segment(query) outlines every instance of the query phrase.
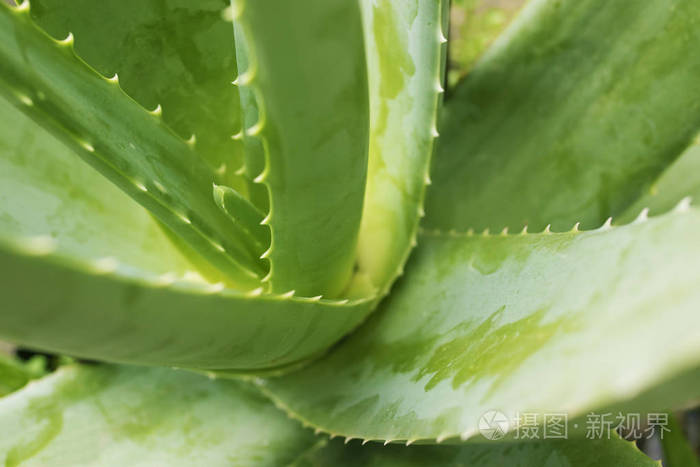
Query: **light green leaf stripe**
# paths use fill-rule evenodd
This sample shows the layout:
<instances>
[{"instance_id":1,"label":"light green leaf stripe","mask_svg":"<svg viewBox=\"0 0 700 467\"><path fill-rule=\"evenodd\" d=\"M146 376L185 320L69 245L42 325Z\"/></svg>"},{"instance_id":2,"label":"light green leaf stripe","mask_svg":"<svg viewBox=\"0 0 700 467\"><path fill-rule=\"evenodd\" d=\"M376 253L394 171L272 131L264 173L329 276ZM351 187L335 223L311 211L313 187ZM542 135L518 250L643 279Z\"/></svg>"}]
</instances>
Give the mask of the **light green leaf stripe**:
<instances>
[{"instance_id":1,"label":"light green leaf stripe","mask_svg":"<svg viewBox=\"0 0 700 467\"><path fill-rule=\"evenodd\" d=\"M360 322L371 309L372 302L351 303L277 296L260 296L261 288L247 294L228 290L223 282L205 281L173 245L146 211L21 113L0 98L0 115L5 124L0 127L0 296L4 297L0 312L0 337L23 345L87 358L126 362L246 370L275 367L306 359L328 347Z\"/></svg>"},{"instance_id":2,"label":"light green leaf stripe","mask_svg":"<svg viewBox=\"0 0 700 467\"><path fill-rule=\"evenodd\" d=\"M0 463L7 466L40 466L55 465L88 466L160 465L177 466L203 465L212 466L276 466L288 464L317 442L311 431L303 429L249 387L235 381L214 381L192 374L165 369L150 369L110 366L68 366L41 380L30 384L24 389L0 400Z\"/></svg>"},{"instance_id":3,"label":"light green leaf stripe","mask_svg":"<svg viewBox=\"0 0 700 467\"><path fill-rule=\"evenodd\" d=\"M437 112L442 100L443 88L448 6L446 1L419 2L407 0L364 0L360 3L362 8L367 53L370 99L370 113L369 168L358 251L358 264L360 272L367 275L372 283L383 295L402 271L410 251L415 244L418 223L423 214L423 200L426 186L430 181L428 173L430 160L437 135Z\"/></svg>"},{"instance_id":4,"label":"light green leaf stripe","mask_svg":"<svg viewBox=\"0 0 700 467\"><path fill-rule=\"evenodd\" d=\"M212 199L212 174L206 164L177 136L163 123L159 115L150 113L129 98L119 87L116 79L106 79L91 69L74 54L70 37L64 41L55 41L37 28L29 17L28 2L14 9L2 3L0 7L0 89L9 100L59 137L89 163L142 205L242 288L255 288L265 271L264 266L241 247L235 226L227 216L218 209Z\"/></svg>"},{"instance_id":5,"label":"light green leaf stripe","mask_svg":"<svg viewBox=\"0 0 700 467\"><path fill-rule=\"evenodd\" d=\"M553 231L564 231L579 221L584 229L598 226L609 216L618 216L644 193L666 167L681 155L700 127L700 55L696 53L700 44L700 3L692 0L655 0L635 3L594 0L532 0L457 87L445 107L441 140L432 171L435 189L428 191L425 226L438 229L519 230L525 225L537 232L551 222Z\"/></svg>"},{"instance_id":6,"label":"light green leaf stripe","mask_svg":"<svg viewBox=\"0 0 700 467\"><path fill-rule=\"evenodd\" d=\"M260 386L291 414L324 431L353 438L400 441L466 439L478 434L478 418L488 410L500 410L513 420L515 412L565 412L572 418L628 398L700 365L700 274L699 211L682 206L675 212L620 227L603 226L596 231L493 236L429 233L423 235L404 279L378 312L356 333L320 361L299 372L276 379L259 380ZM678 405L699 395L696 385L663 392L653 407Z\"/></svg>"},{"instance_id":7,"label":"light green leaf stripe","mask_svg":"<svg viewBox=\"0 0 700 467\"><path fill-rule=\"evenodd\" d=\"M320 449L315 450L293 465L297 467L354 466L360 465L368 467L421 467L425 466L444 467L462 467L467 466L490 467L623 467L659 467L659 463L652 460L637 449L633 443L624 441L615 436L610 440L600 440L576 439L502 443L497 441L477 444L471 443L461 446L404 446L396 445L384 446L372 443L362 447L358 441L346 445L341 441L332 442Z\"/></svg>"},{"instance_id":8,"label":"light green leaf stripe","mask_svg":"<svg viewBox=\"0 0 700 467\"><path fill-rule=\"evenodd\" d=\"M231 23L224 10L231 5L229 0L127 0L96 2L92 0L32 0L31 14L36 23L54 38L62 39L72 32L76 54L103 75L110 77L118 73L120 86L127 94L147 109L161 108L163 121L185 139L195 136L194 151L210 163L217 183L233 186L238 190L245 189L235 171L242 166L243 143L230 137L241 128L238 89L230 83L237 75L235 48L231 35Z\"/></svg>"},{"instance_id":9,"label":"light green leaf stripe","mask_svg":"<svg viewBox=\"0 0 700 467\"><path fill-rule=\"evenodd\" d=\"M361 18L358 3L341 0L314 0L305 2L302 9L297 3L284 0L237 0L232 3L236 36L244 38L237 45L246 59L239 62L239 75L234 83L247 89L242 102L245 127L242 135L247 148L264 159L261 173L248 173L255 183L265 184L269 194L269 211L264 221L271 229L271 248L262 256L270 260L270 273L265 279L274 293L293 293L304 296L319 295L334 297L340 295L347 286L353 271L365 188L369 118L366 67Z\"/></svg>"}]
</instances>

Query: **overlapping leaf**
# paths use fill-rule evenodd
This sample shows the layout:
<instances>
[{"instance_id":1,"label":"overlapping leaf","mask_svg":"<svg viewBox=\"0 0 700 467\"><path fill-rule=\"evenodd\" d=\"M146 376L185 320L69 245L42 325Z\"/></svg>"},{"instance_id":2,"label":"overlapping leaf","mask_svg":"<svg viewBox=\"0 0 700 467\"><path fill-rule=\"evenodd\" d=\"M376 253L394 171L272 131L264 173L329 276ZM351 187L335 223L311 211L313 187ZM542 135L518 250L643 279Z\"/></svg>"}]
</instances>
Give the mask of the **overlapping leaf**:
<instances>
[{"instance_id":1,"label":"overlapping leaf","mask_svg":"<svg viewBox=\"0 0 700 467\"><path fill-rule=\"evenodd\" d=\"M0 114L6 123L0 129L0 288L3 299L0 315L0 337L25 345L87 358L127 362L228 369L268 368L297 362L323 350L359 323L370 310L371 301L350 303L272 296L259 297L261 289L249 294L227 289L223 282L205 282L192 265L168 239L146 211L19 112L0 99Z\"/></svg>"}]
</instances>

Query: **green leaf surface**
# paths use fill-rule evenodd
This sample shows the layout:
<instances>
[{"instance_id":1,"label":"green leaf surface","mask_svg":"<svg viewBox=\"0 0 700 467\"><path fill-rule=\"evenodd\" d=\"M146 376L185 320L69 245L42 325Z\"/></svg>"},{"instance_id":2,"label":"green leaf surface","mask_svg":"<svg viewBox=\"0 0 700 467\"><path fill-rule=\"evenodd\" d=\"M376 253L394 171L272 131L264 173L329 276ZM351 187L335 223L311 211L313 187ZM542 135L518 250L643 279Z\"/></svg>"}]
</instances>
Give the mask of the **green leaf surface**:
<instances>
[{"instance_id":1,"label":"green leaf surface","mask_svg":"<svg viewBox=\"0 0 700 467\"><path fill-rule=\"evenodd\" d=\"M423 200L428 177L429 163L437 136L436 123L438 108L442 100L446 21L448 10L447 1L418 2L403 0L364 1L360 3L363 14L369 80L370 116L369 162L367 184L358 250L358 265L360 272L367 275L374 286L384 294L402 269L411 249L415 244L418 222L423 214Z\"/></svg>"},{"instance_id":2,"label":"green leaf surface","mask_svg":"<svg viewBox=\"0 0 700 467\"><path fill-rule=\"evenodd\" d=\"M667 427L668 431L664 431L661 440L664 456L664 467L700 467L700 462L697 456L683 432L683 429L676 416L669 414Z\"/></svg>"},{"instance_id":3,"label":"green leaf surface","mask_svg":"<svg viewBox=\"0 0 700 467\"><path fill-rule=\"evenodd\" d=\"M236 31L239 74L235 83L245 89L241 92L244 127L242 135L247 152L246 173L251 180L268 187L269 209L265 221L271 230L271 246L264 256L270 260L270 274L265 278L274 293L286 293L290 291L303 296L338 296L348 284L353 270L365 188L369 120L366 66L360 10L357 3L344 0L314 0L305 2L304 6L285 0L235 0L233 4L234 26Z\"/></svg>"},{"instance_id":4,"label":"green leaf surface","mask_svg":"<svg viewBox=\"0 0 700 467\"><path fill-rule=\"evenodd\" d=\"M85 262L124 263L134 268L157 274L168 273L181 276L195 268L172 245L164 233L147 211L79 158L73 152L2 98L0 98L0 165L0 236L6 239L24 240L27 245L34 243L36 247L59 245L63 253ZM8 275L12 272L3 267Z\"/></svg>"},{"instance_id":5,"label":"green leaf surface","mask_svg":"<svg viewBox=\"0 0 700 467\"><path fill-rule=\"evenodd\" d=\"M520 230L525 224L534 232L551 223L554 230L565 231L578 221L585 229L599 225L609 216L617 216L644 193L664 169L676 159L692 141L700 126L700 56L695 52L700 44L700 4L691 0L649 1L636 4L598 0L532 0L455 90L445 107L441 130L443 138L431 172L435 186L427 195L425 225L431 228L499 231L505 227Z\"/></svg>"},{"instance_id":6,"label":"green leaf surface","mask_svg":"<svg viewBox=\"0 0 700 467\"><path fill-rule=\"evenodd\" d=\"M244 293L194 279L132 269L129 264L108 262L81 262L55 252L48 255L43 243L0 243L0 291L3 297L3 312L0 316L0 337L30 347L87 358L129 363L167 365L207 369L252 370L283 366L311 357L327 348L360 323L372 309L373 300L338 301L264 294L259 291Z\"/></svg>"},{"instance_id":7,"label":"green leaf surface","mask_svg":"<svg viewBox=\"0 0 700 467\"><path fill-rule=\"evenodd\" d=\"M248 369L275 367L306 359L331 345L361 321L371 309L372 301L346 302L269 295L260 297L261 289L246 294L225 288L225 284L204 281L187 259L175 247L146 211L21 113L0 98L0 115L5 123L0 128L0 297L0 337L26 346L93 359L207 368Z\"/></svg>"},{"instance_id":8,"label":"green leaf surface","mask_svg":"<svg viewBox=\"0 0 700 467\"><path fill-rule=\"evenodd\" d=\"M322 430L352 438L407 441L474 437L478 432L478 420L488 410L499 410L514 421L516 412L567 413L570 420L590 411L631 397L700 365L700 286L700 244L696 241L700 223L700 212L683 206L676 212L624 226L581 232L486 236L425 232L409 265L408 274L379 310L365 325L322 360L294 374L274 379L258 380L259 385L294 416ZM654 408L678 405L698 396L696 384L660 393Z\"/></svg>"},{"instance_id":9,"label":"green leaf surface","mask_svg":"<svg viewBox=\"0 0 700 467\"><path fill-rule=\"evenodd\" d=\"M279 466L291 462L316 442L312 432L301 428L245 384L232 381L214 381L192 374L165 369L149 369L109 366L68 366L20 391L0 400L0 460L5 466L90 465L110 466L141 465Z\"/></svg>"},{"instance_id":10,"label":"green leaf surface","mask_svg":"<svg viewBox=\"0 0 700 467\"><path fill-rule=\"evenodd\" d=\"M511 21L526 2L522 0L454 0L451 5L450 22L450 36L448 72L448 90L452 88L462 77L468 73L489 46L500 34Z\"/></svg>"},{"instance_id":11,"label":"green leaf surface","mask_svg":"<svg viewBox=\"0 0 700 467\"><path fill-rule=\"evenodd\" d=\"M195 135L194 151L209 162L215 173L217 183L235 186L239 190L244 188L235 172L243 163L243 144L231 138L241 127L238 89L230 84L236 77L235 47L231 31L231 23L224 10L231 5L228 0L200 0L196 2L185 0L126 0L97 2L90 0L33 0L31 12L33 19L54 38L62 39L72 32L76 54L107 78L118 74L120 85L125 92L147 109L161 108L163 121L184 138Z\"/></svg>"},{"instance_id":12,"label":"green leaf surface","mask_svg":"<svg viewBox=\"0 0 700 467\"><path fill-rule=\"evenodd\" d=\"M312 451L294 465L296 467L348 466L385 467L420 467L428 465L438 467L461 467L468 466L491 467L605 467L642 467L659 465L639 451L633 444L615 437L610 440L590 440L584 439L532 441L515 443L511 442L471 443L460 446L404 446L396 445L384 446L373 443L363 446L356 442L346 445L341 441L332 442L323 448Z\"/></svg>"},{"instance_id":13,"label":"green leaf surface","mask_svg":"<svg viewBox=\"0 0 700 467\"><path fill-rule=\"evenodd\" d=\"M65 41L55 41L38 29L29 17L27 2L16 8L0 4L0 89L9 100L55 134L94 167L147 209L242 288L255 288L265 271L264 265L243 248L237 240L240 235L232 221L218 209L212 199L213 175L206 163L179 137L163 123L159 115L147 111L127 96L120 88L116 80L106 79L90 68L74 54L71 37Z\"/></svg>"},{"instance_id":14,"label":"green leaf surface","mask_svg":"<svg viewBox=\"0 0 700 467\"><path fill-rule=\"evenodd\" d=\"M689 201L700 200L700 139L696 139L673 164L669 166L642 196L619 216L614 220L619 223L625 223L637 217L642 210L647 209L650 216L666 213L685 198L689 196Z\"/></svg>"}]
</instances>

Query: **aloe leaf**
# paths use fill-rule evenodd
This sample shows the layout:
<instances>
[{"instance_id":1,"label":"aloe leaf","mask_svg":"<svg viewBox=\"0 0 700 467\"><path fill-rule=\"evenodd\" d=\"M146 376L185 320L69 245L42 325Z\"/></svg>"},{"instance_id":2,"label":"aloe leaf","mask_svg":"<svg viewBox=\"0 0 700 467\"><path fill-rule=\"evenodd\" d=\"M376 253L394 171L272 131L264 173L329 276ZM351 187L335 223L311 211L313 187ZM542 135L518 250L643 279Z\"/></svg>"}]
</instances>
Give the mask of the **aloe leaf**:
<instances>
[{"instance_id":1,"label":"aloe leaf","mask_svg":"<svg viewBox=\"0 0 700 467\"><path fill-rule=\"evenodd\" d=\"M367 173L368 107L366 69L361 18L358 3L341 0L316 0L305 3L304 8L285 0L233 1L234 19L238 47L245 59L238 63L240 73L235 82L250 94L241 93L244 124L243 139L251 157L264 157L263 161L250 162L246 170L254 182L265 184L269 194L269 210L265 220L271 230L271 247L264 255L270 262L269 282L272 292L332 296L339 295L348 284L353 268ZM249 171L261 167L262 171L254 174Z\"/></svg>"},{"instance_id":2,"label":"aloe leaf","mask_svg":"<svg viewBox=\"0 0 700 467\"><path fill-rule=\"evenodd\" d=\"M700 363L700 315L696 312L700 299L699 242L700 212L681 204L679 211L620 227L610 227L608 223L596 231L515 235L481 235L425 233L412 259L407 275L380 309L362 328L320 361L296 373L279 378L259 381L261 387L291 414L324 431L353 438L377 440L443 440L460 436L463 440L478 434L478 420L488 410L499 410L513 421L515 412L565 412L571 420L594 409L626 400L675 376L697 368ZM697 397L697 384L659 393L654 406L671 407ZM635 358L627 358L632 348Z\"/></svg>"},{"instance_id":3,"label":"aloe leaf","mask_svg":"<svg viewBox=\"0 0 700 467\"><path fill-rule=\"evenodd\" d=\"M13 394L0 400L0 461L5 465L39 466L44 465L99 465L103 466L144 465L260 465L279 466L291 462L316 442L312 432L301 428L249 387L235 381L213 381L192 374L165 369L149 369L109 366L67 366Z\"/></svg>"},{"instance_id":4,"label":"aloe leaf","mask_svg":"<svg viewBox=\"0 0 700 467\"><path fill-rule=\"evenodd\" d=\"M368 276L373 284L384 293L402 270L410 250L415 244L418 221L422 216L425 187L429 180L429 163L437 134L436 119L443 92L443 76L446 35L447 1L415 2L400 0L363 1L361 5L363 15L368 67L371 127L370 131L368 179L358 249L358 269Z\"/></svg>"},{"instance_id":5,"label":"aloe leaf","mask_svg":"<svg viewBox=\"0 0 700 467\"><path fill-rule=\"evenodd\" d=\"M211 284L188 276L180 277L166 273L157 275L112 260L83 262L50 250L51 245L43 242L0 242L1 286L5 308L23 312L0 314L0 338L32 347L87 358L128 363L167 365L208 369L251 370L279 367L312 357L327 348L360 323L372 308L373 300L342 301L264 294L260 289L245 293L225 288L223 283Z\"/></svg>"},{"instance_id":6,"label":"aloe leaf","mask_svg":"<svg viewBox=\"0 0 700 467\"><path fill-rule=\"evenodd\" d=\"M372 301L353 302L277 296L259 296L261 289L246 293L227 289L223 282L206 282L166 236L149 213L77 157L71 151L0 98L0 115L5 123L0 128L0 296L4 297L0 319L0 337L23 345L92 359L209 368L248 369L275 367L306 359L328 347L360 322L371 309Z\"/></svg>"},{"instance_id":7,"label":"aloe leaf","mask_svg":"<svg viewBox=\"0 0 700 467\"><path fill-rule=\"evenodd\" d=\"M217 208L212 199L212 174L206 163L193 152L189 146L163 123L160 117L145 110L122 92L116 80L105 79L81 61L73 52L71 39L56 42L38 29L29 17L27 2L16 8L0 5L0 89L9 100L55 134L89 163L147 209L242 288L255 288L265 271L264 265L241 246L240 234L229 218Z\"/></svg>"},{"instance_id":8,"label":"aloe leaf","mask_svg":"<svg viewBox=\"0 0 700 467\"><path fill-rule=\"evenodd\" d=\"M535 231L550 223L555 230L564 230L579 220L583 228L593 228L609 216L618 216L643 193L688 146L700 127L700 82L696 78L700 70L700 56L694 52L700 44L700 32L694 19L700 15L700 5L694 1L647 2L634 9L624 2L535 0L531 1L458 86L445 108L440 148L433 166L433 180L440 189L428 191L426 226L441 229L519 229L526 224Z\"/></svg>"},{"instance_id":9,"label":"aloe leaf","mask_svg":"<svg viewBox=\"0 0 700 467\"><path fill-rule=\"evenodd\" d=\"M460 446L403 446L395 445L383 446L372 442L365 446L356 441L346 445L341 441L332 442L322 448L312 451L294 465L295 467L334 466L340 467L360 465L374 467L392 466L403 467L435 466L524 467L560 466L573 467L593 467L606 466L615 467L660 466L634 447L633 443L624 441L614 435L610 440L571 439L567 440L548 440L524 442L509 442L471 443Z\"/></svg>"},{"instance_id":10,"label":"aloe leaf","mask_svg":"<svg viewBox=\"0 0 700 467\"><path fill-rule=\"evenodd\" d=\"M206 0L194 2L179 0L127 0L115 2L96 2L89 0L32 0L31 15L39 26L57 39L65 38L69 33L73 34L75 53L103 75L110 77L118 73L120 86L131 97L147 109L161 108L163 121L185 139L195 136L194 151L208 161L214 172L216 183L233 186L239 190L246 189L234 172L243 164L242 143L230 137L241 128L238 89L230 84L236 76L235 48L231 32L231 22L227 15L228 0Z\"/></svg>"}]
</instances>

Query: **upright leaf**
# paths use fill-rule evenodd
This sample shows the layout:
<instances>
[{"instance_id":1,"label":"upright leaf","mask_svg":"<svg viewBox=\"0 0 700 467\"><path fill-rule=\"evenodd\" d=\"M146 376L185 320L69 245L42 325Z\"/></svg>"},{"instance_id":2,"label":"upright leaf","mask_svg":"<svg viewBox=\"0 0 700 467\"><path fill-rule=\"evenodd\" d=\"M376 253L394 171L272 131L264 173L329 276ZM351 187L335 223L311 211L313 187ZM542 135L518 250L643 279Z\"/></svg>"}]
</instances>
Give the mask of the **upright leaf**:
<instances>
[{"instance_id":1,"label":"upright leaf","mask_svg":"<svg viewBox=\"0 0 700 467\"><path fill-rule=\"evenodd\" d=\"M443 138L431 173L438 189L428 192L426 226L442 229L520 229L526 224L532 230L540 230L551 223L554 230L566 230L579 220L585 229L599 225L609 216L617 216L633 203L687 147L700 127L700 55L694 52L700 47L699 3L692 0L648 1L635 4L597 0L533 0L457 87L445 110L441 128Z\"/></svg>"},{"instance_id":2,"label":"upright leaf","mask_svg":"<svg viewBox=\"0 0 700 467\"><path fill-rule=\"evenodd\" d=\"M374 285L384 293L402 270L411 249L414 245L418 222L423 214L423 202L426 184L430 181L428 174L430 160L437 134L437 112L442 98L446 24L448 9L446 1L417 2L402 0L363 0L361 4L363 15L368 67L370 107L369 167L358 251L358 266L361 273L366 274Z\"/></svg>"},{"instance_id":3,"label":"upright leaf","mask_svg":"<svg viewBox=\"0 0 700 467\"><path fill-rule=\"evenodd\" d=\"M367 173L368 106L366 68L360 11L357 3L343 0L311 0L300 4L283 0L235 0L233 5L239 60L239 75L235 83L244 88L242 102L245 129L242 134L248 151L246 171L250 179L267 187L269 196L269 211L265 220L271 230L271 246L264 255L270 262L269 282L272 291L279 293L293 292L303 296L338 296L346 287L353 271Z\"/></svg>"}]
</instances>

